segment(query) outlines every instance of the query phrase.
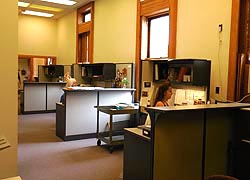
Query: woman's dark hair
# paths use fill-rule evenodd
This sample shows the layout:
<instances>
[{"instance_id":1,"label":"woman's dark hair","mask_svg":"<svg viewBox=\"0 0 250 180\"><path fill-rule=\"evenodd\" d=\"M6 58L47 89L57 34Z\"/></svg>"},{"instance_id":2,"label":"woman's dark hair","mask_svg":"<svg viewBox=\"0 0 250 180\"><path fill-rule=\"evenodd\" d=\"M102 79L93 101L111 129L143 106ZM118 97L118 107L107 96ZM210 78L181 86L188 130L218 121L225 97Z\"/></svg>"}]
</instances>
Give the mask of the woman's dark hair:
<instances>
[{"instance_id":1,"label":"woman's dark hair","mask_svg":"<svg viewBox=\"0 0 250 180\"><path fill-rule=\"evenodd\" d=\"M159 86L157 94L155 99L154 106L155 106L158 101L162 101L162 100L164 97L164 92L169 89L170 86L171 88L171 83L168 81L163 84Z\"/></svg>"}]
</instances>

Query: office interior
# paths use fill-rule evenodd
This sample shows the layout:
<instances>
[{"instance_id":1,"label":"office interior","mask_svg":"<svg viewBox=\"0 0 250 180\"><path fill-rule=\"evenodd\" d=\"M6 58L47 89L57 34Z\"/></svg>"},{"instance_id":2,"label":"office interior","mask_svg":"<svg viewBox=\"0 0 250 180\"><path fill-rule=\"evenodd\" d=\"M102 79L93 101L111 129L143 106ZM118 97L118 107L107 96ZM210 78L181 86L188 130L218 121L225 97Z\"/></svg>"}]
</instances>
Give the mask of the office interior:
<instances>
[{"instance_id":1,"label":"office interior","mask_svg":"<svg viewBox=\"0 0 250 180\"><path fill-rule=\"evenodd\" d=\"M240 100L244 94L249 94L249 81L244 77L249 77L248 45L244 45L246 37L243 29L240 25L240 13L249 2L247 0L211 1L206 0L199 2L192 0L187 1L181 0L167 0L163 2L170 6L176 4L176 24L170 33L175 34L175 39L170 39L174 48L169 53L171 59L201 59L211 61L210 78L208 88L205 88L205 93L201 95L204 101L235 102ZM38 65L44 65L44 59L53 64L69 67L73 64L85 64L82 62L77 61L78 56L76 38L77 40L77 9L57 19L45 18L18 14L17 2L4 0L4 6L1 6L0 16L2 24L1 32L1 54L2 64L0 68L2 79L1 97L2 101L1 111L2 117L0 121L0 136L6 138L10 144L10 147L0 151L0 161L9 163L0 163L0 178L5 178L18 176L17 158L18 140L17 136L18 132L17 127L19 108L17 74L18 69L21 70L26 66L24 62L20 68L19 62L31 57L37 59L37 70L37 74L32 74L38 77ZM138 7L141 3L154 2L159 2L156 0L95 0L93 40L93 57L89 64L96 63L130 63L134 65L134 86L129 87L134 92L132 102L147 103L149 99L140 101L140 98L144 83L154 81L152 79L141 81L141 75L143 71L142 64L142 60L137 39L140 33L138 30ZM36 81L30 77L24 75L30 73L28 69L21 77L23 81ZM149 179L154 179L162 174L162 169L155 170L156 177L149 173ZM201 171L197 179L204 176L204 172ZM80 82L83 77L76 77ZM244 85L244 90L238 89ZM23 82L20 87L23 88ZM173 115L173 119L177 118Z\"/></svg>"}]
</instances>

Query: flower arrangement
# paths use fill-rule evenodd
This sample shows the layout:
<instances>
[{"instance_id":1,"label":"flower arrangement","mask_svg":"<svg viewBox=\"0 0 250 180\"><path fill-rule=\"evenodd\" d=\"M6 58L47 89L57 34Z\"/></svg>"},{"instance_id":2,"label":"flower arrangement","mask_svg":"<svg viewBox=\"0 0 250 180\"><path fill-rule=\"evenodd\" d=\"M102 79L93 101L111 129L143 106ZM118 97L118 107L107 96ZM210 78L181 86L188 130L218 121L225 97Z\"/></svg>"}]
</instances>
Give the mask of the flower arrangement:
<instances>
[{"instance_id":1,"label":"flower arrangement","mask_svg":"<svg viewBox=\"0 0 250 180\"><path fill-rule=\"evenodd\" d=\"M127 72L127 68L124 68L121 70L118 69L117 71L117 75L115 79L115 87L119 88L123 87L125 88L128 84Z\"/></svg>"}]
</instances>

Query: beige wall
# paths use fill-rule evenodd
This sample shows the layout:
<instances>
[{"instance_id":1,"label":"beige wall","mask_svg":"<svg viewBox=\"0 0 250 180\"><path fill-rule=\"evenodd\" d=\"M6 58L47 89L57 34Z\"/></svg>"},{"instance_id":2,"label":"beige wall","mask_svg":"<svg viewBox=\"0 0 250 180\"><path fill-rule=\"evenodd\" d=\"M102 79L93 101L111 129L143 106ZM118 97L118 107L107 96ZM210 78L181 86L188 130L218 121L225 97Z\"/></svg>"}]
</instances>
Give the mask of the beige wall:
<instances>
[{"instance_id":1,"label":"beige wall","mask_svg":"<svg viewBox=\"0 0 250 180\"><path fill-rule=\"evenodd\" d=\"M211 81L211 98L226 99L227 93L228 60L229 52L230 27L231 17L231 4L232 0L210 1L207 0L199 2L192 0L187 1L183 0L178 0L178 7L177 32L177 58L204 58L212 60ZM136 0L96 0L95 4L94 35L94 62L135 62L136 25ZM40 18L28 16L19 16L19 45L18 54L56 55L58 59L58 64L70 64L75 63L75 54L76 50L75 33L76 11L56 21L44 18ZM218 95L215 94L215 86L221 87L221 93ZM218 24L223 24L223 31L219 35L218 30Z\"/></svg>"},{"instance_id":2,"label":"beige wall","mask_svg":"<svg viewBox=\"0 0 250 180\"><path fill-rule=\"evenodd\" d=\"M203 58L212 60L211 79L211 90L210 94L212 98L226 99L227 93L228 63L229 55L230 26L231 18L231 8L232 0L219 0L221 1L213 0L198 1L196 0L179 0L178 3L177 33L177 58ZM220 95L215 95L215 87L218 86L222 89ZM219 35L218 30L218 25L223 23L223 30Z\"/></svg>"},{"instance_id":3,"label":"beige wall","mask_svg":"<svg viewBox=\"0 0 250 180\"><path fill-rule=\"evenodd\" d=\"M2 28L0 33L1 41L0 55L4 64L0 66L0 72L2 76L2 83L4 86L1 90L1 103L3 104L0 111L2 118L0 118L0 135L5 135L11 144L11 147L0 152L0 158L2 163L0 163L0 178L17 175L17 53L22 54L49 55L57 55L57 44L63 43L63 34L57 34L57 30L56 21L49 21L42 18L31 17L27 18L23 16L17 17L17 1L4 0L5 6L1 8L0 15ZM195 58L207 58L212 60L212 75L211 82L212 92L211 94L214 98L214 86L222 86L222 97L226 97L226 92L229 42L231 11L231 0L209 1L183 0L179 0L178 11L177 52L177 58L184 58L190 57ZM96 62L111 60L120 61L134 61L135 53L136 9L136 0L118 0L100 0L96 0L96 7L95 30L95 45L94 49L95 53L94 58ZM65 29L66 34L72 31L71 27L66 31L67 23L71 22L75 25L72 14L58 22L58 29ZM69 50L69 57L64 58L66 55L58 53L59 58L59 62L70 64L73 56ZM223 23L223 31L221 35L222 42L219 46L218 24ZM72 38L69 44L69 48L74 46ZM67 45L63 45L62 50L68 49ZM30 33L30 37L26 36Z\"/></svg>"},{"instance_id":4,"label":"beige wall","mask_svg":"<svg viewBox=\"0 0 250 180\"><path fill-rule=\"evenodd\" d=\"M72 13L59 19L57 25L58 30L57 37L58 56L57 57L57 64L72 65L70 64L75 63L76 55L76 11Z\"/></svg>"},{"instance_id":5,"label":"beige wall","mask_svg":"<svg viewBox=\"0 0 250 180\"><path fill-rule=\"evenodd\" d=\"M95 5L94 53L94 62L135 62L136 24L136 0L96 0ZM19 37L18 52L19 54L42 55L50 55L57 56L57 64L70 64L75 63L76 49L76 25L75 27L76 19L76 10L74 12L56 21L45 18L36 17L23 15L19 17Z\"/></svg>"},{"instance_id":6,"label":"beige wall","mask_svg":"<svg viewBox=\"0 0 250 180\"><path fill-rule=\"evenodd\" d=\"M229 48L231 12L231 4L232 0L210 1L207 0L199 2L192 0L187 1L179 0L178 7L177 34L177 58L204 58L212 60L211 81L211 97L218 99L226 99L227 93L228 60ZM94 35L94 62L135 62L136 14L136 0L96 0L95 4ZM58 20L58 22L44 18L40 18L23 16L19 16L19 54L56 55L58 59L58 64L70 64L75 63L75 54L76 50L75 33L76 12L74 12ZM221 93L218 95L215 94L215 86L221 87ZM219 35L218 30L218 24L223 24L223 31ZM41 31L44 27L45 29L41 34Z\"/></svg>"},{"instance_id":7,"label":"beige wall","mask_svg":"<svg viewBox=\"0 0 250 180\"><path fill-rule=\"evenodd\" d=\"M135 54L136 32L136 0L96 0L95 3L94 36L94 62L135 62Z\"/></svg>"},{"instance_id":8,"label":"beige wall","mask_svg":"<svg viewBox=\"0 0 250 180\"><path fill-rule=\"evenodd\" d=\"M24 15L20 15L18 18L18 54L32 55L53 56L57 56L57 22L56 20L52 20L48 18L44 18L40 17Z\"/></svg>"},{"instance_id":9,"label":"beige wall","mask_svg":"<svg viewBox=\"0 0 250 180\"><path fill-rule=\"evenodd\" d=\"M1 113L0 124L0 135L3 135L7 138L11 145L11 147L7 149L0 151L0 179L8 177L17 175L17 87L18 83L17 74L17 45L18 41L17 36L17 1L2 0L1 2L5 5L1 7L0 16L1 24L0 37L1 41L0 46L0 51L1 67L0 65L1 84L2 84L0 96L1 102L0 115Z\"/></svg>"}]
</instances>

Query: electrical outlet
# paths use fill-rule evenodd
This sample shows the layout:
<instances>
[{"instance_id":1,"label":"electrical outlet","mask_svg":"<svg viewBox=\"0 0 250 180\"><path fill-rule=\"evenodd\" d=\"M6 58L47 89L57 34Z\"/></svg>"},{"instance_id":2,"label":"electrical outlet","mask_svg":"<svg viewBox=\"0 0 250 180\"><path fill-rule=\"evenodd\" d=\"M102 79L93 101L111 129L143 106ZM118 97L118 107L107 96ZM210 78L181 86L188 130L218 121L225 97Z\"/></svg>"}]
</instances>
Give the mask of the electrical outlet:
<instances>
[{"instance_id":1,"label":"electrical outlet","mask_svg":"<svg viewBox=\"0 0 250 180\"><path fill-rule=\"evenodd\" d=\"M215 93L218 94L220 93L220 87L216 87L215 89Z\"/></svg>"}]
</instances>

